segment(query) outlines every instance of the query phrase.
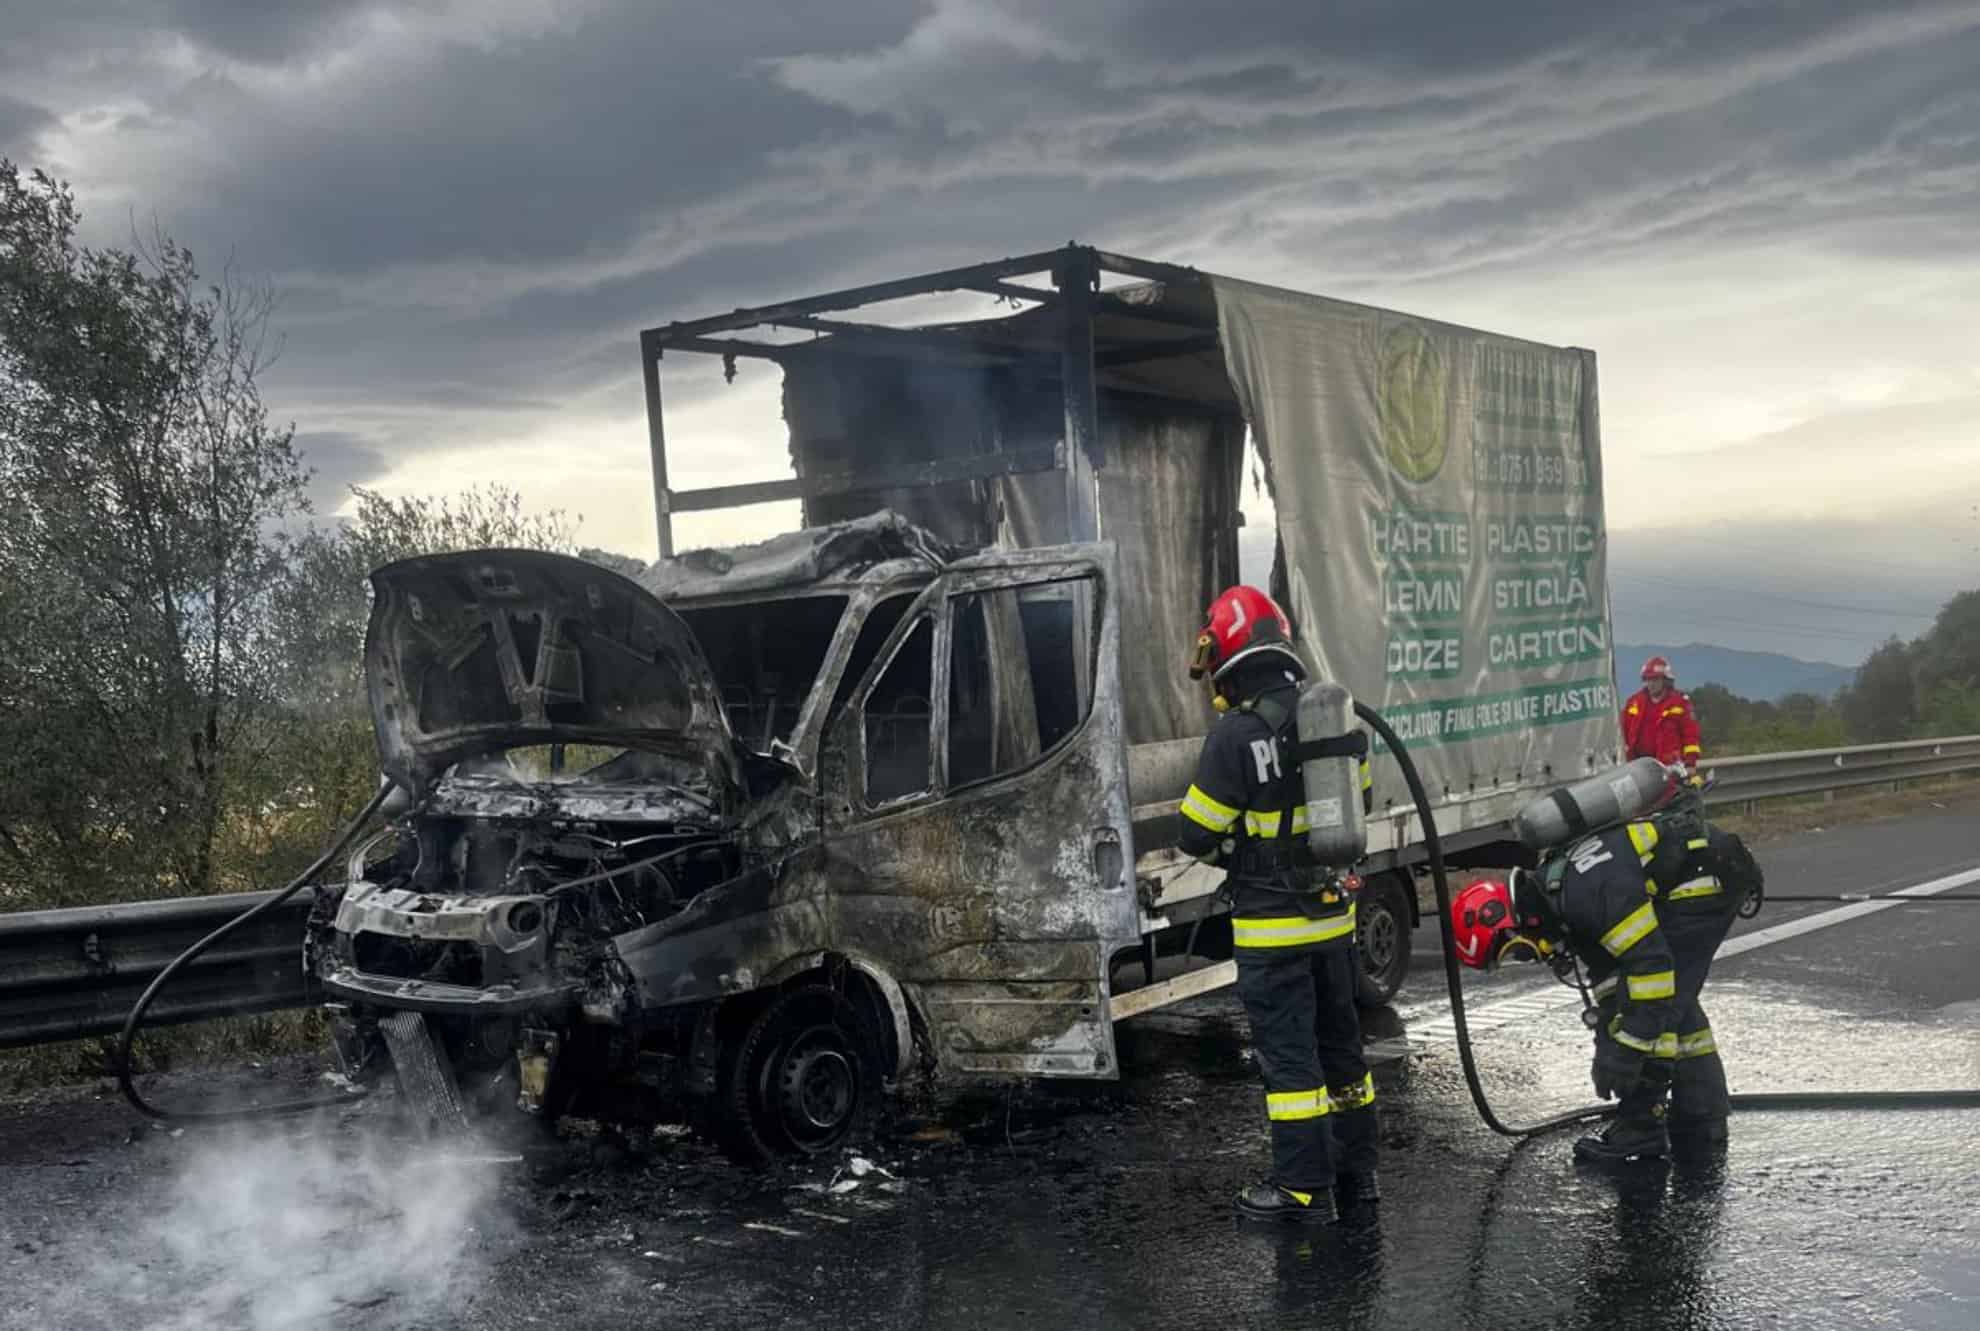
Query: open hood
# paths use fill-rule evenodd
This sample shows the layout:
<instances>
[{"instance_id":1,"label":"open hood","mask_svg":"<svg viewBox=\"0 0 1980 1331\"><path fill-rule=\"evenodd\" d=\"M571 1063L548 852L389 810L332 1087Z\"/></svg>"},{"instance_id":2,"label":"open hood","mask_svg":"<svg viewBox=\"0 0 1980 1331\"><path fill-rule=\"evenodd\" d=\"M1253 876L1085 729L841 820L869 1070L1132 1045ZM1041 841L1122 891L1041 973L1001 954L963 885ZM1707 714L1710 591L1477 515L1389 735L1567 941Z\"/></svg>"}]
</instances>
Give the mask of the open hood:
<instances>
[{"instance_id":1,"label":"open hood","mask_svg":"<svg viewBox=\"0 0 1980 1331\"><path fill-rule=\"evenodd\" d=\"M383 770L416 793L462 757L550 742L591 743L655 749L696 759L723 785L734 779L734 749L717 687L699 644L679 617L629 579L588 561L537 551L493 549L423 556L386 565L371 574L375 594L364 647L368 693Z\"/></svg>"}]
</instances>

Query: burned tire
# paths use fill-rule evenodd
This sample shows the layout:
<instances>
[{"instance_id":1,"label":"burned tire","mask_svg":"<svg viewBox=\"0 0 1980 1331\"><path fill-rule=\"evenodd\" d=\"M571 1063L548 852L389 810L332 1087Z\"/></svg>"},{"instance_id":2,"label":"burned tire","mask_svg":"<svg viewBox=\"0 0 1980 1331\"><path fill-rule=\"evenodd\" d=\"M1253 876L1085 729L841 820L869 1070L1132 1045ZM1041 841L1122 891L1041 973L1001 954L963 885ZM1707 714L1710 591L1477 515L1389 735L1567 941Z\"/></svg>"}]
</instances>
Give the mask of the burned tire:
<instances>
[{"instance_id":1,"label":"burned tire","mask_svg":"<svg viewBox=\"0 0 1980 1331\"><path fill-rule=\"evenodd\" d=\"M781 1156L818 1155L835 1149L870 1125L881 1093L880 1047L866 1019L844 995L821 985L807 985L778 994L759 1010L723 1054L711 1129L724 1153L742 1163L759 1164Z\"/></svg>"},{"instance_id":2,"label":"burned tire","mask_svg":"<svg viewBox=\"0 0 1980 1331\"><path fill-rule=\"evenodd\" d=\"M1364 1007L1378 1007L1388 1004L1400 989L1409 971L1412 913L1404 878L1392 873L1383 873L1367 881L1357 908L1357 941L1362 973L1357 989L1357 1003Z\"/></svg>"}]
</instances>

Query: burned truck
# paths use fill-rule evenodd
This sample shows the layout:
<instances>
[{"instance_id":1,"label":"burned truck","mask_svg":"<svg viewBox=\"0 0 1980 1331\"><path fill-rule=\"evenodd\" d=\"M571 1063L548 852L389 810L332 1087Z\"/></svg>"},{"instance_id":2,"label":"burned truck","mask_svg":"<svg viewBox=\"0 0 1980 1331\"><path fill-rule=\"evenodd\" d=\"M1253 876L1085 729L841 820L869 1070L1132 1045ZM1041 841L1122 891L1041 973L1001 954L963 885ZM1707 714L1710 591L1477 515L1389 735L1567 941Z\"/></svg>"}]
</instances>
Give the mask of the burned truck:
<instances>
[{"instance_id":1,"label":"burned truck","mask_svg":"<svg viewBox=\"0 0 1980 1331\"><path fill-rule=\"evenodd\" d=\"M352 1072L429 1057L465 1107L516 1101L529 1113L686 1114L742 1157L827 1149L859 1125L883 1084L909 1074L1107 1076L1114 1070L1105 973L1109 959L1141 938L1126 856L1131 835L1118 700L1119 591L1105 546L966 556L884 515L768 544L720 573L676 572L668 603L606 568L536 551L486 551L420 558L378 570L366 661L384 771L406 795L394 826L354 854L346 887L319 902L312 963L335 1008L339 1047ZM811 663L760 691L723 684L722 668L756 655L772 636L783 659ZM417 1014L427 1035L396 1030L393 1015Z\"/></svg>"},{"instance_id":2,"label":"burned truck","mask_svg":"<svg viewBox=\"0 0 1980 1331\"><path fill-rule=\"evenodd\" d=\"M1509 863L1521 856L1506 820L1532 794L1618 759L1592 356L1078 247L655 328L642 335L660 558L636 577L544 552L490 550L417 558L376 571L366 663L381 762L396 791L392 827L352 856L347 885L320 898L307 949L353 1075L383 1072L445 1112L514 1105L535 1116L683 1117L744 1158L830 1150L858 1130L893 1083L1117 1075L1113 1022L1231 982L1230 932L1217 874L1174 851L1176 809L1213 710L1185 670L1204 605L1240 574L1242 467L1250 456L1274 517L1269 575L1315 673L1344 683L1391 719L1429 778L1439 830L1458 862ZM792 477L673 489L658 370L668 351L777 363ZM1390 999L1406 973L1420 830L1391 756L1377 751L1371 843L1356 911L1371 1001ZM756 543L674 552L674 515L796 500L800 528ZM993 316L902 326L825 317L864 305L960 292L1001 301Z\"/></svg>"}]
</instances>

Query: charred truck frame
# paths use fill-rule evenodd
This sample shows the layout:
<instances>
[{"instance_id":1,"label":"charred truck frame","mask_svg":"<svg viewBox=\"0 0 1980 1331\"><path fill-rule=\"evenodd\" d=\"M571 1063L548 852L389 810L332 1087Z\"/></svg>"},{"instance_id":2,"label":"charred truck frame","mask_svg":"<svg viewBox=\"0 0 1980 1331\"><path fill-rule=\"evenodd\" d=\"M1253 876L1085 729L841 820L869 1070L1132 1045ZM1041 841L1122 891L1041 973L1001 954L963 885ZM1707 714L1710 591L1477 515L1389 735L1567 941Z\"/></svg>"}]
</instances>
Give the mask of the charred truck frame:
<instances>
[{"instance_id":1,"label":"charred truck frame","mask_svg":"<svg viewBox=\"0 0 1980 1331\"><path fill-rule=\"evenodd\" d=\"M377 571L366 663L383 767L399 790L394 826L351 859L348 885L319 898L307 960L330 996L347 1069L362 1077L390 1065L439 1113L485 1099L538 1114L683 1115L746 1158L830 1149L859 1127L885 1085L908 1078L1114 1077L1114 1021L1230 982L1229 931L1215 873L1173 851L1175 813L1212 712L1183 669L1203 605L1238 576L1239 492L1247 422L1226 371L1217 295L1197 271L1074 247L645 330L641 343L660 560L636 578L542 552L483 551L415 559ZM670 351L780 365L794 476L689 490L671 487L659 367ZM1359 919L1365 966L1384 999L1402 982L1414 920L1411 817L1401 790L1378 803ZM1514 797L1557 778L1550 767L1453 793L1445 842L1483 862L1506 862ZM747 547L675 553L673 515L791 499L803 505L803 530ZM832 317L861 307L946 293L978 293L1019 307L992 319L905 327ZM1185 952L1212 964L1158 982L1156 958ZM1116 969L1139 960L1140 987L1115 993Z\"/></svg>"}]
</instances>

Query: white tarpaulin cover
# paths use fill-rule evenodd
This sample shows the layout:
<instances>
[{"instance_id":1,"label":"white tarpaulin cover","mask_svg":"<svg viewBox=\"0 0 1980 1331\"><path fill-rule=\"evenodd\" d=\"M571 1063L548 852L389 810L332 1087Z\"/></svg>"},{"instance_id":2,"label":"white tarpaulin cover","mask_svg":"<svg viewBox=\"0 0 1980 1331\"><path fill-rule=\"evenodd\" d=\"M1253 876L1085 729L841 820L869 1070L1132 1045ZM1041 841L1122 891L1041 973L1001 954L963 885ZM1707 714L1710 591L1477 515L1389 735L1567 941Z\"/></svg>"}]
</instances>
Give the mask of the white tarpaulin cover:
<instances>
[{"instance_id":1,"label":"white tarpaulin cover","mask_svg":"<svg viewBox=\"0 0 1980 1331\"><path fill-rule=\"evenodd\" d=\"M1291 613L1314 665L1382 713L1407 742L1436 804L1465 804L1452 826L1473 827L1509 816L1522 791L1571 779L1618 761L1619 735L1606 590L1606 543L1592 354L1487 334L1379 309L1213 277L1228 372L1264 460L1277 509ZM1376 765L1378 812L1408 803L1392 758Z\"/></svg>"}]
</instances>

